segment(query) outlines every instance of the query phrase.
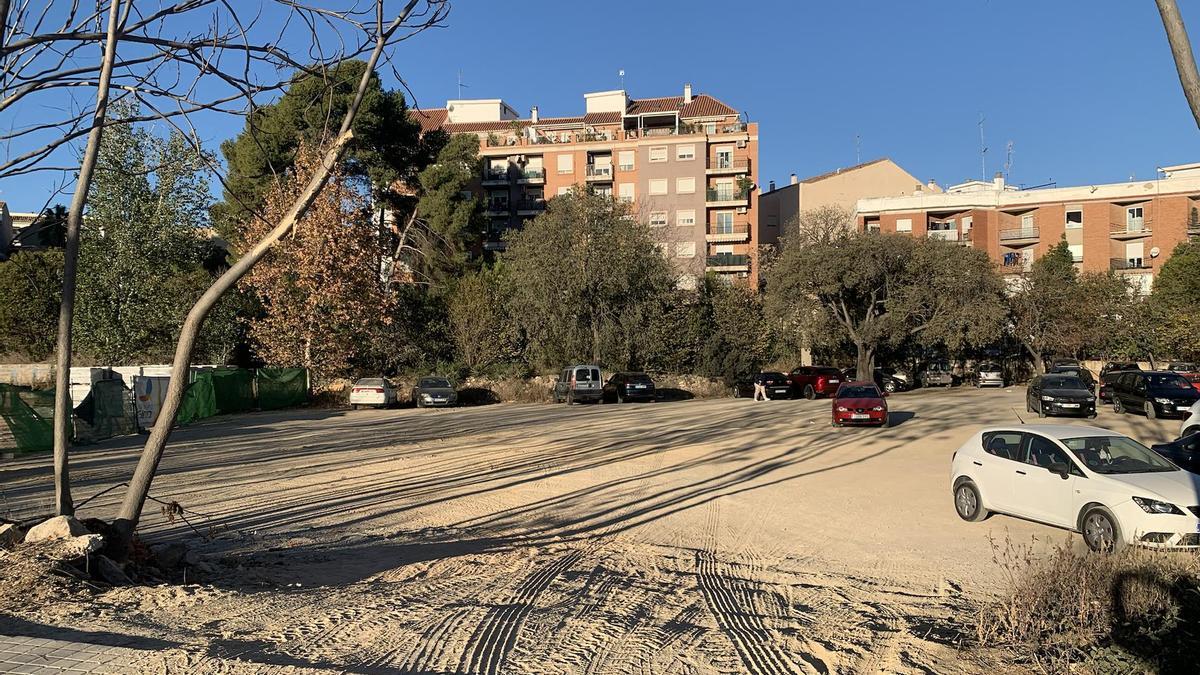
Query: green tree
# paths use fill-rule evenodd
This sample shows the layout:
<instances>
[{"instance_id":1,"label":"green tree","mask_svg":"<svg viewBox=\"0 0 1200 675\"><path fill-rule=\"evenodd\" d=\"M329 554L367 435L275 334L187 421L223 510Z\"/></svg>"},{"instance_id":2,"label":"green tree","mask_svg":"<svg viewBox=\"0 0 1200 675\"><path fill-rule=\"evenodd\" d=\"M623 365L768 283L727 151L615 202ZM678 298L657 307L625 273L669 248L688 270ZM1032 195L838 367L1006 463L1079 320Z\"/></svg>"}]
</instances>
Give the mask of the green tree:
<instances>
[{"instance_id":1,"label":"green tree","mask_svg":"<svg viewBox=\"0 0 1200 675\"><path fill-rule=\"evenodd\" d=\"M707 333L696 367L697 373L710 377L719 377L728 381L757 371L768 358L772 344L771 337L764 314L761 296L748 288L727 284L709 275L705 281L702 291L711 319L707 324Z\"/></svg>"},{"instance_id":2,"label":"green tree","mask_svg":"<svg viewBox=\"0 0 1200 675\"><path fill-rule=\"evenodd\" d=\"M1200 242L1185 242L1179 244L1162 267L1156 280L1149 300L1152 325L1156 326L1159 332L1154 341L1160 353L1177 359L1200 360L1200 334L1196 330L1196 317L1200 316Z\"/></svg>"},{"instance_id":3,"label":"green tree","mask_svg":"<svg viewBox=\"0 0 1200 675\"><path fill-rule=\"evenodd\" d=\"M780 323L835 344L844 339L855 347L858 372L872 372L876 350L885 345L899 345L912 341L925 345L943 345L950 349L993 341L1003 324L1002 284L990 260L983 252L930 239L900 235L850 234L819 240L785 238L782 249L767 271L767 294L771 313Z\"/></svg>"},{"instance_id":4,"label":"green tree","mask_svg":"<svg viewBox=\"0 0 1200 675\"><path fill-rule=\"evenodd\" d=\"M116 125L103 136L94 180L89 195L80 252L78 297L74 320L77 332L74 351L100 361L117 364L143 359L159 360L170 357L180 318L212 280L201 264L208 249L208 216L210 201L205 159L197 155L177 132L163 139L142 126Z\"/></svg>"},{"instance_id":5,"label":"green tree","mask_svg":"<svg viewBox=\"0 0 1200 675\"><path fill-rule=\"evenodd\" d=\"M37 252L18 252L10 259L0 263L0 354L36 361L47 359L55 351L58 310L61 296L63 256L59 249Z\"/></svg>"},{"instance_id":6,"label":"green tree","mask_svg":"<svg viewBox=\"0 0 1200 675\"><path fill-rule=\"evenodd\" d=\"M60 204L44 210L22 236L23 245L30 246L57 248L63 248L65 244L67 223L67 208Z\"/></svg>"},{"instance_id":7,"label":"green tree","mask_svg":"<svg viewBox=\"0 0 1200 675\"><path fill-rule=\"evenodd\" d=\"M516 325L507 311L505 269L503 265L494 265L468 274L457 281L448 299L448 321L458 357L467 368L476 373L517 360L520 356L520 342Z\"/></svg>"},{"instance_id":8,"label":"green tree","mask_svg":"<svg viewBox=\"0 0 1200 675\"><path fill-rule=\"evenodd\" d=\"M435 162L424 169L419 176L421 193L416 209L416 221L421 227L404 229L402 245L415 251L416 256L403 256L413 261L409 266L427 281L439 283L461 272L466 264L471 246L482 240L485 224L482 214L482 201L473 195L471 188L479 174L478 137L472 134L454 135L438 154Z\"/></svg>"},{"instance_id":9,"label":"green tree","mask_svg":"<svg viewBox=\"0 0 1200 675\"><path fill-rule=\"evenodd\" d=\"M229 169L221 202L214 210L214 218L221 233L230 241L237 239L237 224L246 222L250 214L262 208L266 191L291 167L301 142L322 146L336 131L336 126L353 99L366 64L358 60L346 60L322 77L299 73L277 102L256 108L247 118L244 130L235 138L222 143L221 149ZM393 207L401 200L405 185L415 185L417 173L432 160L447 138L440 131L421 136L419 126L409 118L407 105L403 93L383 90L377 76L373 75L353 125L355 137L343 161L342 171L348 178L365 180L377 199Z\"/></svg>"},{"instance_id":10,"label":"green tree","mask_svg":"<svg viewBox=\"0 0 1200 675\"><path fill-rule=\"evenodd\" d=\"M631 219L624 204L581 188L551 199L545 212L529 222L523 230L509 233L503 259L508 269L508 290L510 313L526 338L529 361L538 368L553 368L569 361L586 359L615 368L636 367L647 358L646 328L675 283L673 273L651 239L648 226Z\"/></svg>"}]
</instances>

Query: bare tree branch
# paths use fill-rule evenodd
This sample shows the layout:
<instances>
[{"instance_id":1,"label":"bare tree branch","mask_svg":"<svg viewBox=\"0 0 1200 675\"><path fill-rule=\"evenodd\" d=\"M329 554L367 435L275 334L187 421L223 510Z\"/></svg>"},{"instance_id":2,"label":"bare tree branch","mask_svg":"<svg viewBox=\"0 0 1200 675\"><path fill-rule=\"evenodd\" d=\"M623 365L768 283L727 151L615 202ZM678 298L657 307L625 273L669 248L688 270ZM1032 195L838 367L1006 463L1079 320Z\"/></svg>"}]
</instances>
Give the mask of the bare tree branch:
<instances>
[{"instance_id":1,"label":"bare tree branch","mask_svg":"<svg viewBox=\"0 0 1200 675\"><path fill-rule=\"evenodd\" d=\"M1200 73L1198 73L1189 38L1182 18L1176 0L1156 0L1163 23L1182 88L1196 123L1200 128Z\"/></svg>"}]
</instances>

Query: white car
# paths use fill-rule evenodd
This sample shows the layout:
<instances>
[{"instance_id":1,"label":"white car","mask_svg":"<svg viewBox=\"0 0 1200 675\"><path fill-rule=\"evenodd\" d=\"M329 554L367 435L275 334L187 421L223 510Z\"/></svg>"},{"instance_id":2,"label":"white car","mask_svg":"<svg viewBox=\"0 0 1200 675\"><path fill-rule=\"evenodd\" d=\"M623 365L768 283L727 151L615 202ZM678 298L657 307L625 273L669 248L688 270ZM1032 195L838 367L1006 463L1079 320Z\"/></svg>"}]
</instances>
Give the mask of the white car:
<instances>
[{"instance_id":1,"label":"white car","mask_svg":"<svg viewBox=\"0 0 1200 675\"><path fill-rule=\"evenodd\" d=\"M978 388L989 386L1004 387L1005 383L1001 367L989 361L979 365L976 372L975 385Z\"/></svg>"},{"instance_id":2,"label":"white car","mask_svg":"<svg viewBox=\"0 0 1200 675\"><path fill-rule=\"evenodd\" d=\"M1180 428L1180 438L1196 433L1200 433L1200 401L1197 401L1192 407L1189 415L1183 421Z\"/></svg>"},{"instance_id":3,"label":"white car","mask_svg":"<svg viewBox=\"0 0 1200 675\"><path fill-rule=\"evenodd\" d=\"M1059 425L1018 425L989 428L975 434L954 453L950 475L955 508L962 519L979 522L993 513L1009 514L1082 533L1089 548L1100 551L1133 544L1153 547L1200 548L1200 477L1184 471L1139 443L1116 432L1089 426Z\"/></svg>"},{"instance_id":4,"label":"white car","mask_svg":"<svg viewBox=\"0 0 1200 675\"><path fill-rule=\"evenodd\" d=\"M395 404L397 400L396 391L385 378L362 378L355 382L350 393L350 403L353 410L362 407L389 407Z\"/></svg>"}]
</instances>

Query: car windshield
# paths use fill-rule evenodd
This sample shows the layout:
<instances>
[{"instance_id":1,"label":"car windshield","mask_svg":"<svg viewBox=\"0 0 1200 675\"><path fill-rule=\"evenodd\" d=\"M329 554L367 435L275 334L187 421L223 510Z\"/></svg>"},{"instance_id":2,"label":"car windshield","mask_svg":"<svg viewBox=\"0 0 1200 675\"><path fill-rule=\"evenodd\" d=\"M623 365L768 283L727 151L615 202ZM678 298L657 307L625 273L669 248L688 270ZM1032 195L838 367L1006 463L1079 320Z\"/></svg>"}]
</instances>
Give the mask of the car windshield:
<instances>
[{"instance_id":1,"label":"car windshield","mask_svg":"<svg viewBox=\"0 0 1200 675\"><path fill-rule=\"evenodd\" d=\"M364 378L356 381L356 386L372 386L379 387L384 385L384 381L380 378Z\"/></svg>"},{"instance_id":2,"label":"car windshield","mask_svg":"<svg viewBox=\"0 0 1200 675\"><path fill-rule=\"evenodd\" d=\"M1192 389L1191 384L1181 375L1171 373L1169 374L1146 374L1148 388L1163 390L1172 389Z\"/></svg>"},{"instance_id":3,"label":"car windshield","mask_svg":"<svg viewBox=\"0 0 1200 675\"><path fill-rule=\"evenodd\" d=\"M1081 380L1075 377L1059 377L1049 378L1043 379L1043 389L1085 389L1087 388Z\"/></svg>"},{"instance_id":4,"label":"car windshield","mask_svg":"<svg viewBox=\"0 0 1200 675\"><path fill-rule=\"evenodd\" d=\"M997 372L1000 370L999 366L993 363L984 363L979 366L978 370L981 372Z\"/></svg>"},{"instance_id":5,"label":"car windshield","mask_svg":"<svg viewBox=\"0 0 1200 675\"><path fill-rule=\"evenodd\" d=\"M932 372L946 372L950 370L949 366L946 364L933 364L929 366L928 370Z\"/></svg>"},{"instance_id":6,"label":"car windshield","mask_svg":"<svg viewBox=\"0 0 1200 675\"><path fill-rule=\"evenodd\" d=\"M1168 369L1176 371L1192 371L1196 370L1196 365L1192 363L1182 362L1184 363L1171 363Z\"/></svg>"},{"instance_id":7,"label":"car windshield","mask_svg":"<svg viewBox=\"0 0 1200 675\"><path fill-rule=\"evenodd\" d=\"M1152 451L1133 440L1123 436L1097 436L1063 439L1062 441L1088 469L1100 474L1128 474L1175 471L1176 467Z\"/></svg>"},{"instance_id":8,"label":"car windshield","mask_svg":"<svg viewBox=\"0 0 1200 675\"><path fill-rule=\"evenodd\" d=\"M450 388L450 383L446 378L427 377L420 380L418 386L421 388Z\"/></svg>"},{"instance_id":9,"label":"car windshield","mask_svg":"<svg viewBox=\"0 0 1200 675\"><path fill-rule=\"evenodd\" d=\"M861 385L847 386L839 390L837 394L837 398L880 398L879 390L875 386Z\"/></svg>"}]
</instances>

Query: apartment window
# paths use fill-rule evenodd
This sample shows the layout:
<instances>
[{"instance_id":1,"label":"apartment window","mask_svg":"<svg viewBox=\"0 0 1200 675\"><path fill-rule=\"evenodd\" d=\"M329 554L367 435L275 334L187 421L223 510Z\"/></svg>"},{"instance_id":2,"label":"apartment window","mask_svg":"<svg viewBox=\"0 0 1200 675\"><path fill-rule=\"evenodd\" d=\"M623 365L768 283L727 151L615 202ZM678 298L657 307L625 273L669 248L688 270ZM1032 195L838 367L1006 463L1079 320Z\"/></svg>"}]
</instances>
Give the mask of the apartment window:
<instances>
[{"instance_id":1,"label":"apartment window","mask_svg":"<svg viewBox=\"0 0 1200 675\"><path fill-rule=\"evenodd\" d=\"M912 232L912 220L908 218L904 219L897 219L896 224L896 232Z\"/></svg>"},{"instance_id":2,"label":"apartment window","mask_svg":"<svg viewBox=\"0 0 1200 675\"><path fill-rule=\"evenodd\" d=\"M1126 256L1128 264L1130 268L1142 268L1145 263L1144 254L1144 244L1140 242L1135 243L1126 243Z\"/></svg>"},{"instance_id":3,"label":"apartment window","mask_svg":"<svg viewBox=\"0 0 1200 675\"><path fill-rule=\"evenodd\" d=\"M564 153L557 156L557 170L559 174L569 174L574 172L573 163L573 155Z\"/></svg>"},{"instance_id":4,"label":"apartment window","mask_svg":"<svg viewBox=\"0 0 1200 675\"><path fill-rule=\"evenodd\" d=\"M676 213L676 226L691 226L695 225L695 210L689 209L685 210L678 210Z\"/></svg>"},{"instance_id":5,"label":"apartment window","mask_svg":"<svg viewBox=\"0 0 1200 675\"><path fill-rule=\"evenodd\" d=\"M634 201L635 195L635 185L632 183L623 183L619 185L619 197L622 202L631 203Z\"/></svg>"},{"instance_id":6,"label":"apartment window","mask_svg":"<svg viewBox=\"0 0 1200 675\"><path fill-rule=\"evenodd\" d=\"M592 188L595 194L606 197L611 197L613 194L613 190L611 184L592 185Z\"/></svg>"},{"instance_id":7,"label":"apartment window","mask_svg":"<svg viewBox=\"0 0 1200 675\"><path fill-rule=\"evenodd\" d=\"M714 247L714 254L720 256L734 255L735 253L733 245L718 245Z\"/></svg>"},{"instance_id":8,"label":"apartment window","mask_svg":"<svg viewBox=\"0 0 1200 675\"><path fill-rule=\"evenodd\" d=\"M668 183L666 178L659 178L657 179L650 179L648 182L648 193L651 195L664 195L668 194Z\"/></svg>"},{"instance_id":9,"label":"apartment window","mask_svg":"<svg viewBox=\"0 0 1200 675\"><path fill-rule=\"evenodd\" d=\"M701 126L705 134L715 134L717 126L715 122L708 122L701 125Z\"/></svg>"},{"instance_id":10,"label":"apartment window","mask_svg":"<svg viewBox=\"0 0 1200 675\"><path fill-rule=\"evenodd\" d=\"M973 223L973 217L969 216L965 216L961 218L962 228L962 232L965 233L969 232L971 230Z\"/></svg>"},{"instance_id":11,"label":"apartment window","mask_svg":"<svg viewBox=\"0 0 1200 675\"><path fill-rule=\"evenodd\" d=\"M570 194L574 186L561 186L557 188L557 195L561 196L564 195Z\"/></svg>"},{"instance_id":12,"label":"apartment window","mask_svg":"<svg viewBox=\"0 0 1200 675\"><path fill-rule=\"evenodd\" d=\"M1034 215L1030 214L1022 215L1021 224L1022 225L1021 229L1026 230L1032 230L1035 225L1035 220Z\"/></svg>"},{"instance_id":13,"label":"apartment window","mask_svg":"<svg viewBox=\"0 0 1200 675\"><path fill-rule=\"evenodd\" d=\"M621 171L632 171L635 167L635 151L629 150L619 151L618 161L619 159L619 167Z\"/></svg>"},{"instance_id":14,"label":"apartment window","mask_svg":"<svg viewBox=\"0 0 1200 675\"><path fill-rule=\"evenodd\" d=\"M663 258L670 258L670 250L668 244L663 242L655 242L654 247Z\"/></svg>"},{"instance_id":15,"label":"apartment window","mask_svg":"<svg viewBox=\"0 0 1200 675\"><path fill-rule=\"evenodd\" d=\"M680 276L677 282L677 288L681 290L696 290L698 283L697 276L693 274L685 274Z\"/></svg>"},{"instance_id":16,"label":"apartment window","mask_svg":"<svg viewBox=\"0 0 1200 675\"><path fill-rule=\"evenodd\" d=\"M696 243L691 241L687 242L677 242L674 244L675 254L677 258L694 258L696 254Z\"/></svg>"},{"instance_id":17,"label":"apartment window","mask_svg":"<svg viewBox=\"0 0 1200 675\"><path fill-rule=\"evenodd\" d=\"M733 167L733 146L717 147L715 156L716 162L716 168L725 169Z\"/></svg>"},{"instance_id":18,"label":"apartment window","mask_svg":"<svg viewBox=\"0 0 1200 675\"><path fill-rule=\"evenodd\" d=\"M676 194L691 194L695 192L695 177L678 177L676 183Z\"/></svg>"},{"instance_id":19,"label":"apartment window","mask_svg":"<svg viewBox=\"0 0 1200 675\"><path fill-rule=\"evenodd\" d=\"M1077 209L1066 210L1065 225L1066 229L1077 229L1082 228L1083 222L1083 215L1082 210Z\"/></svg>"},{"instance_id":20,"label":"apartment window","mask_svg":"<svg viewBox=\"0 0 1200 675\"><path fill-rule=\"evenodd\" d=\"M1136 275L1131 275L1133 283L1135 287L1135 292L1143 296L1147 296L1151 294L1154 275L1146 274L1138 274Z\"/></svg>"},{"instance_id":21,"label":"apartment window","mask_svg":"<svg viewBox=\"0 0 1200 675\"><path fill-rule=\"evenodd\" d=\"M734 231L734 213L731 211L720 211L715 214L715 225L714 234L732 234Z\"/></svg>"},{"instance_id":22,"label":"apartment window","mask_svg":"<svg viewBox=\"0 0 1200 675\"><path fill-rule=\"evenodd\" d=\"M649 148L649 162L666 162L668 157L667 154L668 146L655 146Z\"/></svg>"},{"instance_id":23,"label":"apartment window","mask_svg":"<svg viewBox=\"0 0 1200 675\"><path fill-rule=\"evenodd\" d=\"M506 191L491 191L488 196L488 206L491 211L502 211L508 209L509 197L509 193Z\"/></svg>"},{"instance_id":24,"label":"apartment window","mask_svg":"<svg viewBox=\"0 0 1200 675\"><path fill-rule=\"evenodd\" d=\"M1142 230L1144 226L1143 207L1139 206L1127 208L1127 230L1133 231Z\"/></svg>"},{"instance_id":25,"label":"apartment window","mask_svg":"<svg viewBox=\"0 0 1200 675\"><path fill-rule=\"evenodd\" d=\"M463 190L459 192L459 197L464 200L468 200L472 198L473 194L471 190Z\"/></svg>"},{"instance_id":26,"label":"apartment window","mask_svg":"<svg viewBox=\"0 0 1200 675\"><path fill-rule=\"evenodd\" d=\"M688 144L686 145L680 145L676 146L677 154L677 160L682 161L693 160L695 157L695 144Z\"/></svg>"},{"instance_id":27,"label":"apartment window","mask_svg":"<svg viewBox=\"0 0 1200 675\"><path fill-rule=\"evenodd\" d=\"M1072 256L1073 262L1083 262L1083 244L1069 244L1068 247Z\"/></svg>"},{"instance_id":28,"label":"apartment window","mask_svg":"<svg viewBox=\"0 0 1200 675\"><path fill-rule=\"evenodd\" d=\"M666 211L656 211L649 214L649 225L652 227L659 227L667 225L668 216Z\"/></svg>"}]
</instances>

